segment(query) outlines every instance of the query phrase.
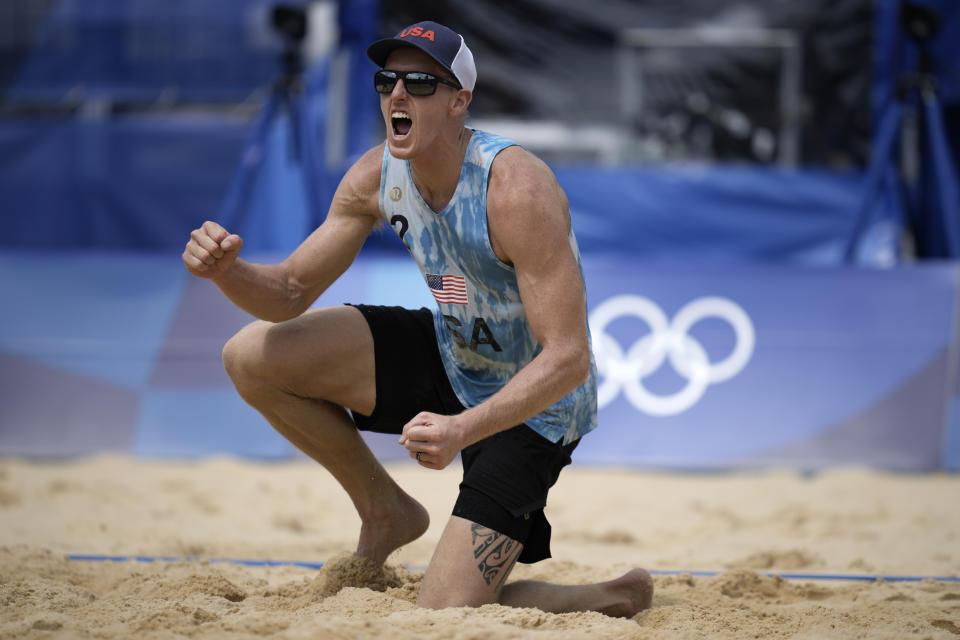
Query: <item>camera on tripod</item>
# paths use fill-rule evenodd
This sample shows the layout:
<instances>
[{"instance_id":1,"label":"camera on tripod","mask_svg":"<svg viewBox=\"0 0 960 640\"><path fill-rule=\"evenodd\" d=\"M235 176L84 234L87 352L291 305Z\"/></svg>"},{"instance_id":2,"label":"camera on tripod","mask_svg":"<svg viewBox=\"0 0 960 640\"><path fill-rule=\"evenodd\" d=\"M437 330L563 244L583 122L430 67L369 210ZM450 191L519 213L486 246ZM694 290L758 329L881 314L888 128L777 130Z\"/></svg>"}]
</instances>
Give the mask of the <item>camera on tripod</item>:
<instances>
[{"instance_id":1,"label":"camera on tripod","mask_svg":"<svg viewBox=\"0 0 960 640\"><path fill-rule=\"evenodd\" d=\"M290 42L299 43L303 41L307 33L307 18L305 10L302 6L290 5L277 5L272 9L271 16L271 24L275 31L282 35L286 42Z\"/></svg>"},{"instance_id":2,"label":"camera on tripod","mask_svg":"<svg viewBox=\"0 0 960 640\"><path fill-rule=\"evenodd\" d=\"M901 27L904 32L923 46L938 34L939 29L940 16L934 9L913 3L905 3L901 8L900 19Z\"/></svg>"},{"instance_id":3,"label":"camera on tripod","mask_svg":"<svg viewBox=\"0 0 960 640\"><path fill-rule=\"evenodd\" d=\"M940 14L933 9L916 3L906 2L900 7L900 27L904 34L917 45L917 57L914 69L902 74L897 80L896 91L899 98L904 99L912 90L918 90L923 94L936 92L936 82L933 56L930 50L930 41L938 35L940 23Z\"/></svg>"},{"instance_id":4,"label":"camera on tripod","mask_svg":"<svg viewBox=\"0 0 960 640\"><path fill-rule=\"evenodd\" d=\"M308 25L306 11L302 6L284 4L274 5L271 14L271 25L276 32L282 36L284 43L284 50L282 56L283 73L279 81L280 85L286 88L295 90L299 88L299 77L303 70L303 43L308 31Z\"/></svg>"}]
</instances>

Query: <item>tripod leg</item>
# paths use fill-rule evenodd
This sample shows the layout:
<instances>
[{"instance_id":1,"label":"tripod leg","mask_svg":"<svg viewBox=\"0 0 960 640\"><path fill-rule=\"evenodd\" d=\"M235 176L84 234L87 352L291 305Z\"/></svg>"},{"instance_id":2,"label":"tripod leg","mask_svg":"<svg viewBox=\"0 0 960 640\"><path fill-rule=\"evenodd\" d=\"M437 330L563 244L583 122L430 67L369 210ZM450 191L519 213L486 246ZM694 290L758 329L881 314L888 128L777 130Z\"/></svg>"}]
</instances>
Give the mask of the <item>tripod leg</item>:
<instances>
[{"instance_id":1,"label":"tripod leg","mask_svg":"<svg viewBox=\"0 0 960 640\"><path fill-rule=\"evenodd\" d=\"M892 101L882 117L868 170L864 197L854 223L854 227L849 238L844 256L847 263L855 262L857 248L873 217L873 205L878 195L894 145L897 139L901 122L903 118L903 105L896 101Z\"/></svg>"},{"instance_id":2,"label":"tripod leg","mask_svg":"<svg viewBox=\"0 0 960 640\"><path fill-rule=\"evenodd\" d=\"M926 138L929 150L929 160L932 166L928 168L930 174L925 183L935 193L929 194L935 198L934 206L927 208L931 216L939 213L939 220L930 221L941 229L944 242L945 257L960 258L960 187L955 162L948 146L940 105L935 93L925 90L923 97L926 127Z\"/></svg>"}]
</instances>

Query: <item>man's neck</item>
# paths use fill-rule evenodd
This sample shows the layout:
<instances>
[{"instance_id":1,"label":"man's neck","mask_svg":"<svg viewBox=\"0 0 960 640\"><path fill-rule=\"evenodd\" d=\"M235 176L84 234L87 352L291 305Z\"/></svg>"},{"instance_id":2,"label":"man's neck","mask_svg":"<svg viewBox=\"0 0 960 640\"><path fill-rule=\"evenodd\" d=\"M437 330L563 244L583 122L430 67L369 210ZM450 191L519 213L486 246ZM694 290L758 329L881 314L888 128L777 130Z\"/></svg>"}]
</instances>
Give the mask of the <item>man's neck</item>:
<instances>
[{"instance_id":1,"label":"man's neck","mask_svg":"<svg viewBox=\"0 0 960 640\"><path fill-rule=\"evenodd\" d=\"M411 173L414 183L425 202L437 213L443 210L451 200L456 190L468 142L472 134L472 130L462 127L457 135L439 139L432 151L410 160Z\"/></svg>"}]
</instances>

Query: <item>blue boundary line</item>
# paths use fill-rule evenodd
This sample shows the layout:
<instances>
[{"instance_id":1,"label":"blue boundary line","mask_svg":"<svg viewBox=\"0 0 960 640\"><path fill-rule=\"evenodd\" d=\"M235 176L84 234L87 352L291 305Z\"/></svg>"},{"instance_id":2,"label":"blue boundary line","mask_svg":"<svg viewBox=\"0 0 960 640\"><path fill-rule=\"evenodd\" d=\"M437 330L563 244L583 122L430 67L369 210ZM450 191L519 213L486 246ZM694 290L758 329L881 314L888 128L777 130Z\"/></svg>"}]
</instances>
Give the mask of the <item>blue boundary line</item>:
<instances>
[{"instance_id":1,"label":"blue boundary line","mask_svg":"<svg viewBox=\"0 0 960 640\"><path fill-rule=\"evenodd\" d=\"M227 558L214 558L165 556L123 555L99 555L77 554L65 554L68 559L74 561L123 563L128 562L150 563L159 562L173 563L178 562L199 562L231 564L260 567L274 567L293 566L302 568L319 569L323 567L323 562L288 561L258 560Z\"/></svg>"},{"instance_id":2,"label":"blue boundary line","mask_svg":"<svg viewBox=\"0 0 960 640\"><path fill-rule=\"evenodd\" d=\"M758 575L769 577L778 576L783 579L802 580L847 581L878 582L920 582L927 581L960 583L960 576L925 576L891 575L841 574L829 574L757 571ZM714 577L722 574L722 571L695 571L673 570L651 570L647 571L652 575L689 575L695 577Z\"/></svg>"},{"instance_id":3,"label":"blue boundary line","mask_svg":"<svg viewBox=\"0 0 960 640\"><path fill-rule=\"evenodd\" d=\"M209 558L193 557L130 555L106 555L66 554L67 559L74 561L119 563L126 562L152 563L157 562L200 562L233 564L256 567L282 567L289 566L312 569L319 569L325 566L322 562L260 560L225 558ZM890 575L828 574L780 572L756 572L760 575L771 577L778 576L783 579L800 580L852 581L873 582L921 582L926 581L960 583L960 576L926 576ZM652 575L689 575L693 577L714 577L722 574L722 571L652 570L648 571Z\"/></svg>"}]
</instances>

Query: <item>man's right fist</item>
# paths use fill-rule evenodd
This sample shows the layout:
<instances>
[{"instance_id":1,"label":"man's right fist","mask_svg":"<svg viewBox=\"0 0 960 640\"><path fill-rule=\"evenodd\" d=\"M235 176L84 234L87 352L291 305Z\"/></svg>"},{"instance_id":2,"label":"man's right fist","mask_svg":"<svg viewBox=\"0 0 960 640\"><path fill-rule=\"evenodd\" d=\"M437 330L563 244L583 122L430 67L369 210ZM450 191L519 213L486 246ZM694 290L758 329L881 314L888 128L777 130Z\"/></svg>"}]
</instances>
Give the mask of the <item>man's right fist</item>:
<instances>
[{"instance_id":1,"label":"man's right fist","mask_svg":"<svg viewBox=\"0 0 960 640\"><path fill-rule=\"evenodd\" d=\"M234 262L243 244L242 238L235 234L230 234L220 225L211 221L207 221L198 229L193 230L182 256L183 262L190 273L196 276L210 279L215 278L226 271Z\"/></svg>"}]
</instances>

